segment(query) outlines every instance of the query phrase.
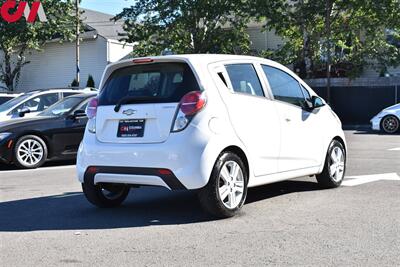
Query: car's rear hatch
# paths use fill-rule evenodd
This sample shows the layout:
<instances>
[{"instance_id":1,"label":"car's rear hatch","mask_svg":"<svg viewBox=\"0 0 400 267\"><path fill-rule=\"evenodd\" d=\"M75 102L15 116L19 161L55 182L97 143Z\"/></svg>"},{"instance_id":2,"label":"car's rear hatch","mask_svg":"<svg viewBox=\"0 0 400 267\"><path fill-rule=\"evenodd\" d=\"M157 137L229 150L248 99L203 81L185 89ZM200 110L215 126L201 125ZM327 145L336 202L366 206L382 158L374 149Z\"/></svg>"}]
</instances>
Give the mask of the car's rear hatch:
<instances>
[{"instance_id":1,"label":"car's rear hatch","mask_svg":"<svg viewBox=\"0 0 400 267\"><path fill-rule=\"evenodd\" d=\"M199 86L191 69L186 63L168 62L158 63L135 64L115 70L106 81L99 95L99 105L97 109L96 122L96 134L97 138L100 142L111 143L160 143L166 141L170 133L172 124L181 98L188 92L199 90Z\"/></svg>"}]
</instances>

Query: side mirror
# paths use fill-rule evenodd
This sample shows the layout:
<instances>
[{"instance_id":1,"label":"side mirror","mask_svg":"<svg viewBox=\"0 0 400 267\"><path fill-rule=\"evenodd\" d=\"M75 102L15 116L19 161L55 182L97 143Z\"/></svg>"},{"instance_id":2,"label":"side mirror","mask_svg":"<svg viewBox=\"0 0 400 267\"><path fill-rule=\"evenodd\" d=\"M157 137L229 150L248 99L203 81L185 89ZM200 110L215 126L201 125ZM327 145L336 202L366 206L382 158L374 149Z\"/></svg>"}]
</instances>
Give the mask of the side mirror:
<instances>
[{"instance_id":1,"label":"side mirror","mask_svg":"<svg viewBox=\"0 0 400 267\"><path fill-rule=\"evenodd\" d=\"M77 119L87 117L86 112L83 110L75 110L74 113L69 116L72 119Z\"/></svg>"},{"instance_id":2,"label":"side mirror","mask_svg":"<svg viewBox=\"0 0 400 267\"><path fill-rule=\"evenodd\" d=\"M313 96L311 100L312 108L314 109L319 108L325 106L325 104L323 100L319 97L317 96Z\"/></svg>"},{"instance_id":3,"label":"side mirror","mask_svg":"<svg viewBox=\"0 0 400 267\"><path fill-rule=\"evenodd\" d=\"M31 112L31 111L28 107L24 107L18 112L19 116L20 117L24 117L25 115L26 114Z\"/></svg>"}]
</instances>

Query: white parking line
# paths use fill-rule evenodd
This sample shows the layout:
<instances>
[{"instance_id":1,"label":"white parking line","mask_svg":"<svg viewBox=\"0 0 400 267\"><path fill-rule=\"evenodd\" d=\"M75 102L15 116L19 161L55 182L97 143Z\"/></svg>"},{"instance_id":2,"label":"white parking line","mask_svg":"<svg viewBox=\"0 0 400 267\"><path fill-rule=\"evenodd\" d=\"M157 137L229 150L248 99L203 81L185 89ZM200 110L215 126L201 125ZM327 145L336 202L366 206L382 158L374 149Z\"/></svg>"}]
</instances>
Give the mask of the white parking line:
<instances>
[{"instance_id":1,"label":"white parking line","mask_svg":"<svg viewBox=\"0 0 400 267\"><path fill-rule=\"evenodd\" d=\"M56 170L71 169L75 169L75 165L66 165L68 166L63 166L49 167L45 167L36 169L24 170L9 170L1 171L0 169L0 174L6 173L4 174L11 173L19 173L32 172L49 171Z\"/></svg>"},{"instance_id":2,"label":"white parking line","mask_svg":"<svg viewBox=\"0 0 400 267\"><path fill-rule=\"evenodd\" d=\"M388 151L400 151L400 147L396 148L388 149Z\"/></svg>"},{"instance_id":3,"label":"white parking line","mask_svg":"<svg viewBox=\"0 0 400 267\"><path fill-rule=\"evenodd\" d=\"M378 181L382 180L399 181L400 181L400 176L396 173L387 173L385 174L366 175L358 176L350 176L345 178L347 179L343 181L342 185L345 186L356 186L364 184Z\"/></svg>"}]
</instances>

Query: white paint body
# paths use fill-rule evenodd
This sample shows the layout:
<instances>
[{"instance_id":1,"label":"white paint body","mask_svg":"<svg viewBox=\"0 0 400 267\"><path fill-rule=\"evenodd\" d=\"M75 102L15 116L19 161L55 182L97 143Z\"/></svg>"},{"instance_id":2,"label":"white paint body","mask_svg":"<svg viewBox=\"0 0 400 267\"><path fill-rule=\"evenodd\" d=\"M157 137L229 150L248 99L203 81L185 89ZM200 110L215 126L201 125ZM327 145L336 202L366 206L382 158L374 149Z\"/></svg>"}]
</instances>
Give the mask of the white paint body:
<instances>
[{"instance_id":1,"label":"white paint body","mask_svg":"<svg viewBox=\"0 0 400 267\"><path fill-rule=\"evenodd\" d=\"M246 156L249 167L249 187L271 183L301 176L322 173L328 147L334 138L341 138L345 146L345 137L339 120L328 105L308 112L296 106L274 99L267 78L261 68L261 64L272 66L289 74L308 90L311 95L316 95L311 88L287 68L273 61L252 57L220 55L182 55L176 56L154 57L155 62L186 62L192 69L201 87L205 92L207 97L206 107L196 115L188 127L180 132L170 132L171 127L178 103L168 104L124 105L122 109L134 109L138 111L132 118L147 118L153 126L153 131L148 133L145 138L134 141L116 137L117 121L124 118L121 112L117 113L113 110L114 106L98 106L96 121L89 121L88 126L96 122L96 134L90 133L87 128L78 153L77 166L78 180L84 182L84 174L89 166L165 168L171 170L183 185L188 189L202 188L207 184L214 165L220 153L229 147L235 147L243 151ZM263 87L265 97L261 97L236 93L226 87L216 72L224 71L224 64L249 63L254 65ZM161 179L154 181L157 177L103 174L97 174L94 182L115 182L129 184L151 184L168 188ZM102 79L101 88L114 70L133 65L132 59L107 66Z\"/></svg>"},{"instance_id":2,"label":"white paint body","mask_svg":"<svg viewBox=\"0 0 400 267\"><path fill-rule=\"evenodd\" d=\"M400 122L400 104L396 104L396 105L391 106L383 110L371 119L371 121L372 129L378 131L382 130L381 127L381 123L383 118L389 115L393 115L397 117Z\"/></svg>"}]
</instances>

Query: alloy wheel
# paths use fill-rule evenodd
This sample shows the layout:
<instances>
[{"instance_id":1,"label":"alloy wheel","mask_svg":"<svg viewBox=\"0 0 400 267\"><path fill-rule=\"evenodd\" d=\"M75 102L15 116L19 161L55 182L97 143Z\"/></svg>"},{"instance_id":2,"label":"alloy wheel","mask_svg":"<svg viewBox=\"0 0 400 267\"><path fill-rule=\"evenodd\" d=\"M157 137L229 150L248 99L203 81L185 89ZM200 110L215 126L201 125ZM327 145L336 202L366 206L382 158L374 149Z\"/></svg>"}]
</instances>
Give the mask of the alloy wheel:
<instances>
[{"instance_id":1,"label":"alloy wheel","mask_svg":"<svg viewBox=\"0 0 400 267\"><path fill-rule=\"evenodd\" d=\"M345 164L345 153L340 147L336 146L332 149L330 156L330 160L329 171L330 175L335 182L338 182L342 180L344 176Z\"/></svg>"},{"instance_id":2,"label":"alloy wheel","mask_svg":"<svg viewBox=\"0 0 400 267\"><path fill-rule=\"evenodd\" d=\"M384 119L382 125L385 132L390 133L395 133L399 128L399 121L393 116L389 116L385 118Z\"/></svg>"},{"instance_id":3,"label":"alloy wheel","mask_svg":"<svg viewBox=\"0 0 400 267\"><path fill-rule=\"evenodd\" d=\"M20 143L17 149L17 153L18 161L25 165L29 167L37 164L43 159L44 153L44 149L42 145L39 141L32 139L26 139L28 140L24 140L21 144Z\"/></svg>"},{"instance_id":4,"label":"alloy wheel","mask_svg":"<svg viewBox=\"0 0 400 267\"><path fill-rule=\"evenodd\" d=\"M242 200L244 193L244 177L243 172L239 164L234 161L227 161L223 166L220 173L219 178L219 196L224 206L230 209L235 209L239 205Z\"/></svg>"}]
</instances>

